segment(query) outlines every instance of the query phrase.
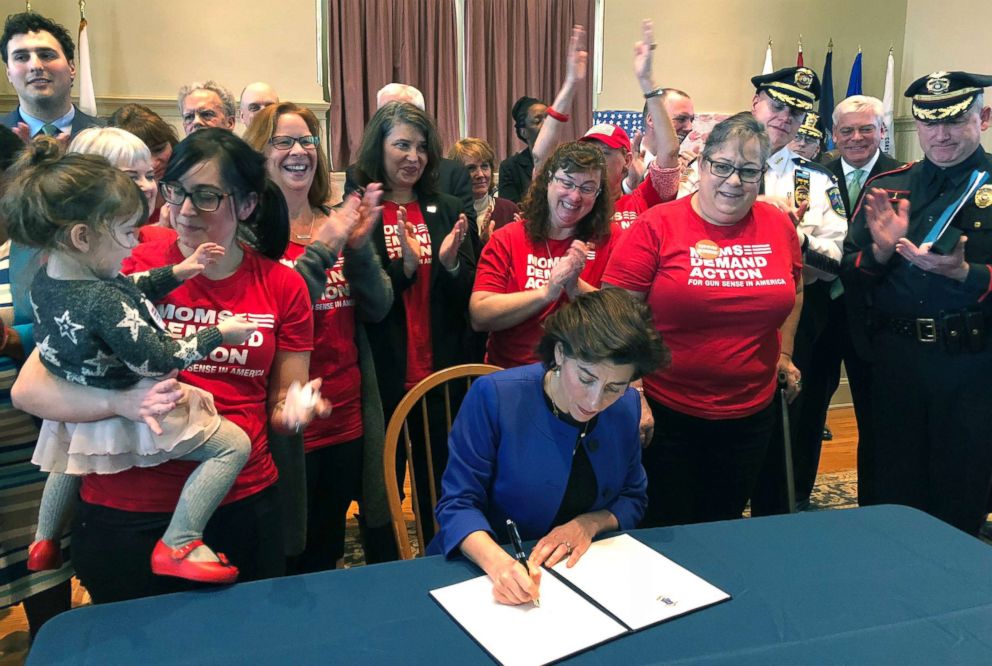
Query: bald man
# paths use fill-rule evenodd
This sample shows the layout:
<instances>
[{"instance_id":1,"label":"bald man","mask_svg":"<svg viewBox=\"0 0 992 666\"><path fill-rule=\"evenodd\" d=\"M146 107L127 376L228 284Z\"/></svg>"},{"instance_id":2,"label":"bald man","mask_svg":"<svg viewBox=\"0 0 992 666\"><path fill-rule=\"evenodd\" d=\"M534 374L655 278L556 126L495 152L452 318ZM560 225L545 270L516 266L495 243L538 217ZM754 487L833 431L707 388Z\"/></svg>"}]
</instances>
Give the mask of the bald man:
<instances>
[{"instance_id":1,"label":"bald man","mask_svg":"<svg viewBox=\"0 0 992 666\"><path fill-rule=\"evenodd\" d=\"M239 118L245 127L249 126L252 120L257 113L266 107L280 102L279 96L273 88L265 82L255 82L246 86L241 93L239 103Z\"/></svg>"}]
</instances>

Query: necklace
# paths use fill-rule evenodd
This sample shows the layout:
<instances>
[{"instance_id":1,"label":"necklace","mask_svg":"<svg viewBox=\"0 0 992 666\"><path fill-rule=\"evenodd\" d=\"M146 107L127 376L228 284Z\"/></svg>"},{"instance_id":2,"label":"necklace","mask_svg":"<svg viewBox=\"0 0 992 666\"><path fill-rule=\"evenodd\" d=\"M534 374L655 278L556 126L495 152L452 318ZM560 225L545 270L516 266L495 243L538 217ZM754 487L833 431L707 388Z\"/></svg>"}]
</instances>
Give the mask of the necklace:
<instances>
[{"instance_id":1,"label":"necklace","mask_svg":"<svg viewBox=\"0 0 992 666\"><path fill-rule=\"evenodd\" d=\"M311 240L316 217L312 209L309 209L310 211L311 222L307 234L300 234L293 232L294 237L299 240Z\"/></svg>"},{"instance_id":2,"label":"necklace","mask_svg":"<svg viewBox=\"0 0 992 666\"><path fill-rule=\"evenodd\" d=\"M551 405L552 412L556 418L561 419L561 413L551 392L551 373L548 373L545 377L546 385L545 383L544 389ZM585 437L589 429L590 425L595 419L596 417L585 422L579 435L576 444L576 451L579 442L581 442ZM567 416L572 417L568 413ZM574 456L575 451L573 451Z\"/></svg>"}]
</instances>

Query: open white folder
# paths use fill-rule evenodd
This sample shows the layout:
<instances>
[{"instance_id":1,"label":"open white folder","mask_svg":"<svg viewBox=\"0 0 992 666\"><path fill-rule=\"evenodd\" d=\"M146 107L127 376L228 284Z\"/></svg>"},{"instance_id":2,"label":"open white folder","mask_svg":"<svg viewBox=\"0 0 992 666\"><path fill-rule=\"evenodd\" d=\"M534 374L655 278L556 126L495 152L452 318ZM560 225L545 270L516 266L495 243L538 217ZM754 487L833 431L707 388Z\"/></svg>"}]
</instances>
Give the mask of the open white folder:
<instances>
[{"instance_id":1,"label":"open white folder","mask_svg":"<svg viewBox=\"0 0 992 666\"><path fill-rule=\"evenodd\" d=\"M492 583L486 575L431 591L432 596L467 633L499 662L507 666L546 664L651 625L730 598L730 596L627 534L594 543L574 568L566 569L564 561L544 572L541 581L541 608L532 605L510 606L497 603L492 596Z\"/></svg>"}]
</instances>

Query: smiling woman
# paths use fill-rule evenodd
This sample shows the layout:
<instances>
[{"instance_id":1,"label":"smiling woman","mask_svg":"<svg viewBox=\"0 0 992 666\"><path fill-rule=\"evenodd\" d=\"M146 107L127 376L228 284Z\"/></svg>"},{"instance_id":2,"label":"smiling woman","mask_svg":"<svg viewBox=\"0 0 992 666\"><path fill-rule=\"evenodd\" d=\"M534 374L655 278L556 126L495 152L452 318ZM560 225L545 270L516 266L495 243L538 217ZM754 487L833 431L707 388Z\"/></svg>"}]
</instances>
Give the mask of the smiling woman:
<instances>
[{"instance_id":1,"label":"smiling woman","mask_svg":"<svg viewBox=\"0 0 992 666\"><path fill-rule=\"evenodd\" d=\"M284 194L289 208L291 235L281 263L293 267L306 279L313 307L315 348L310 360L310 379L321 379L321 395L334 406L333 418L314 422L303 434L307 479L307 540L302 553L288 561L289 573L305 573L333 568L344 555L345 518L352 500L360 502L363 517L368 518L370 504L365 500L385 491L380 466L363 466L363 459L382 449L382 405L374 391L363 390L362 368L372 366L363 322L379 322L393 304L392 288L369 238L378 220L381 189L377 182L368 186L361 204L356 194L334 211L326 203L330 196L329 175L319 136L319 122L311 111L290 102L272 104L255 114L244 139L266 157L266 171ZM376 561L376 554L366 551L366 561ZM363 468L367 473L363 494Z\"/></svg>"},{"instance_id":2,"label":"smiling woman","mask_svg":"<svg viewBox=\"0 0 992 666\"><path fill-rule=\"evenodd\" d=\"M535 362L542 321L577 294L597 288L613 247L614 235L609 232L613 206L606 184L606 165L602 152L588 143L574 142L560 145L547 160L531 184L522 208L525 221L511 223L496 231L482 253L470 305L471 320L474 330L490 332L487 350L487 362L503 367L512 367Z\"/></svg>"},{"instance_id":3,"label":"smiling woman","mask_svg":"<svg viewBox=\"0 0 992 666\"><path fill-rule=\"evenodd\" d=\"M653 442L643 455L648 478L649 500L644 526L657 526L739 518L755 484L771 435L773 421L772 400L779 373L787 377L790 396L797 391L799 376L791 361L794 332L802 302L802 259L798 240L790 220L773 206L756 201L770 142L762 127L749 113L740 113L718 124L709 135L703 152L699 190L693 197L651 208L626 234L606 271L603 282L623 288L650 306L656 327L672 348L672 367L645 377L644 390L657 424Z\"/></svg>"}]
</instances>

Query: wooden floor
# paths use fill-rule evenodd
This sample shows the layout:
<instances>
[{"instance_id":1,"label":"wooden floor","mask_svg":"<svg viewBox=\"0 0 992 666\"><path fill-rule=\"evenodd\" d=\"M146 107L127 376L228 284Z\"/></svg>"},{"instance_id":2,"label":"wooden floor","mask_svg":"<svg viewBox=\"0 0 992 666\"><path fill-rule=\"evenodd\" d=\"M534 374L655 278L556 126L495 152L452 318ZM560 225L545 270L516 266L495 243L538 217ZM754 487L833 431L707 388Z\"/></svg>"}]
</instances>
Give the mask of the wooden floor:
<instances>
[{"instance_id":1,"label":"wooden floor","mask_svg":"<svg viewBox=\"0 0 992 666\"><path fill-rule=\"evenodd\" d=\"M819 468L819 473L829 473L853 470L856 466L857 432L853 409L849 407L832 408L828 414L828 426L834 435L832 441L824 441ZM0 666L10 666L22 664L26 658L28 643L27 623L21 606L17 605L8 609L0 610ZM85 590L74 584L73 605L78 605L89 602Z\"/></svg>"}]
</instances>

